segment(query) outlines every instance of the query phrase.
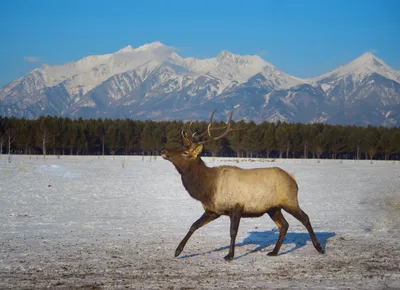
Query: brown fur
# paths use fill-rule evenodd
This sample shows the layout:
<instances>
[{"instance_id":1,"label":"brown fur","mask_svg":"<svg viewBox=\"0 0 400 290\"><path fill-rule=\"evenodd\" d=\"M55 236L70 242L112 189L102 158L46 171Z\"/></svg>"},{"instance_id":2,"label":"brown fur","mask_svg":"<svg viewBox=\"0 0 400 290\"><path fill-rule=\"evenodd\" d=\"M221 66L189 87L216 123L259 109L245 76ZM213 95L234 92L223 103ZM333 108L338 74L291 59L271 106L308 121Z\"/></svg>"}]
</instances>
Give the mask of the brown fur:
<instances>
[{"instance_id":1,"label":"brown fur","mask_svg":"<svg viewBox=\"0 0 400 290\"><path fill-rule=\"evenodd\" d=\"M193 198L201 202L205 211L202 217L193 224L188 233L177 248L175 255L178 256L194 231L222 215L228 215L231 219L231 244L229 253L224 259L231 260L234 255L234 248L236 235L241 217L259 217L266 213L273 219L280 231L279 239L274 249L269 255L277 255L285 237L289 225L281 213L281 208L291 214L305 225L317 250L322 254L323 251L313 231L307 215L300 209L297 198L298 186L293 176L280 168L276 167L270 168L244 169L232 166L207 167L199 156L203 148L201 144L192 143L187 147L165 150L161 154L163 158L172 162L180 174L184 187Z\"/></svg>"}]
</instances>

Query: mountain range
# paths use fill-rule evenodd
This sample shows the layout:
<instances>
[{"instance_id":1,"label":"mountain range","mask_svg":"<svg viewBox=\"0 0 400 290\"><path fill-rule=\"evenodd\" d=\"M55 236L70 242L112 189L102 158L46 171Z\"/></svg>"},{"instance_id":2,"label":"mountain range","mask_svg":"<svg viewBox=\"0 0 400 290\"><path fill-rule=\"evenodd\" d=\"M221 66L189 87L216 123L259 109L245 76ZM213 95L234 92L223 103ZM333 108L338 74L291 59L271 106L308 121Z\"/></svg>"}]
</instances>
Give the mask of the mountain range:
<instances>
[{"instance_id":1,"label":"mountain range","mask_svg":"<svg viewBox=\"0 0 400 290\"><path fill-rule=\"evenodd\" d=\"M159 42L155 42L135 48L128 46L112 54L86 56L78 61L56 66L42 65L25 76L10 83L0 89L0 115L30 118L36 118L43 115L62 116L74 118L123 118L161 120L207 120L211 111L218 109L220 119L224 119L227 112L235 109L235 119L259 122L267 121L272 122L280 121L310 123L320 122L332 124L400 126L400 72L395 70L371 53L366 53L349 63L330 72L314 78L302 79L284 73L257 55L243 56L224 51L220 52L216 57L207 59L181 58L174 49Z\"/></svg>"}]
</instances>

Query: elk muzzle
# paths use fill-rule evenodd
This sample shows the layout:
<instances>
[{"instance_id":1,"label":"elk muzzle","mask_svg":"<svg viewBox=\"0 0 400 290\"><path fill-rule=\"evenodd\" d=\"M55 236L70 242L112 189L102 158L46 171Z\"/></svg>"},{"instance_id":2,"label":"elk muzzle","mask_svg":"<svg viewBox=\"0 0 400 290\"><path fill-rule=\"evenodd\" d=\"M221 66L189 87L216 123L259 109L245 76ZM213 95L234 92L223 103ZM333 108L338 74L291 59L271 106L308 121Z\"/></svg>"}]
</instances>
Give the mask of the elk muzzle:
<instances>
[{"instance_id":1,"label":"elk muzzle","mask_svg":"<svg viewBox=\"0 0 400 290\"><path fill-rule=\"evenodd\" d=\"M166 159L167 161L169 158L168 151L166 149L162 149L164 150L161 150L161 154L162 158Z\"/></svg>"}]
</instances>

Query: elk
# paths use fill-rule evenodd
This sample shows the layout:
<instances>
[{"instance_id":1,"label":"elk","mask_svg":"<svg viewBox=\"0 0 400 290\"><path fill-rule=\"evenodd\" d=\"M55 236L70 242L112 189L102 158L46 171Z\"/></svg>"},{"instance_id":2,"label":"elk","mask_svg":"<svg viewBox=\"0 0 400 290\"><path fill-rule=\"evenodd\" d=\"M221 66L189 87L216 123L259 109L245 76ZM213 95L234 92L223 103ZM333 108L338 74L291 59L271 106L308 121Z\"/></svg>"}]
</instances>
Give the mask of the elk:
<instances>
[{"instance_id":1,"label":"elk","mask_svg":"<svg viewBox=\"0 0 400 290\"><path fill-rule=\"evenodd\" d=\"M242 130L246 128L232 128L232 111L226 125L222 127L212 127L214 111L211 115L210 121L206 130L200 134L194 133L190 129L193 122L187 128L182 130L181 135L187 145L181 148L165 149L161 150L161 156L172 163L180 174L183 185L191 197L201 202L205 211L201 217L193 223L188 232L178 246L175 252L175 257L180 255L189 239L196 230L223 215L230 216L230 242L229 253L223 258L230 262L234 256L236 236L241 218L259 217L267 213L277 226L279 230L278 240L274 248L268 255L273 256L277 255L285 238L289 225L282 213L282 209L298 219L306 228L317 251L322 254L323 250L315 235L308 216L299 206L297 195L298 191L298 186L294 178L280 167L245 169L234 166L228 166L208 167L200 157L204 144L221 139L233 131ZM219 136L213 137L210 131L225 130ZM208 138L202 141L203 136Z\"/></svg>"}]
</instances>

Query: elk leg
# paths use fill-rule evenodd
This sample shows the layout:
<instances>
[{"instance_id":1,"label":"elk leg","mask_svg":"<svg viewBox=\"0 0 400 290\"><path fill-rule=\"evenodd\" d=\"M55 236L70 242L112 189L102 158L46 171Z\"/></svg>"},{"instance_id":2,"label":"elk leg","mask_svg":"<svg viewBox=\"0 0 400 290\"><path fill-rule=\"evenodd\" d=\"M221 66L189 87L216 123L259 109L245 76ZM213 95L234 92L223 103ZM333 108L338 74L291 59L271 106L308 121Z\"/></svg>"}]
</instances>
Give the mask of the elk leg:
<instances>
[{"instance_id":1,"label":"elk leg","mask_svg":"<svg viewBox=\"0 0 400 290\"><path fill-rule=\"evenodd\" d=\"M323 254L325 252L324 251L321 246L317 239L310 222L308 215L299 207L295 209L288 208L284 208L285 210L286 211L292 215L297 219L305 226L308 231L313 244L315 248L319 253Z\"/></svg>"},{"instance_id":2,"label":"elk leg","mask_svg":"<svg viewBox=\"0 0 400 290\"><path fill-rule=\"evenodd\" d=\"M278 240L273 250L267 254L270 256L277 256L283 242L285 238L289 225L288 223L282 214L281 209L272 209L267 212L273 221L274 221L278 228L280 232Z\"/></svg>"},{"instance_id":3,"label":"elk leg","mask_svg":"<svg viewBox=\"0 0 400 290\"><path fill-rule=\"evenodd\" d=\"M227 261L231 261L233 259L234 255L235 246L235 242L238 230L241 217L241 213L240 209L234 209L230 215L231 224L230 225L230 235L231 239L230 243L230 247L228 255L223 258Z\"/></svg>"},{"instance_id":4,"label":"elk leg","mask_svg":"<svg viewBox=\"0 0 400 290\"><path fill-rule=\"evenodd\" d=\"M220 217L220 215L216 213L212 212L205 211L205 212L198 220L193 223L185 237L183 239L178 246L175 252L175 257L179 256L186 244L189 239L195 231L199 228Z\"/></svg>"}]
</instances>

